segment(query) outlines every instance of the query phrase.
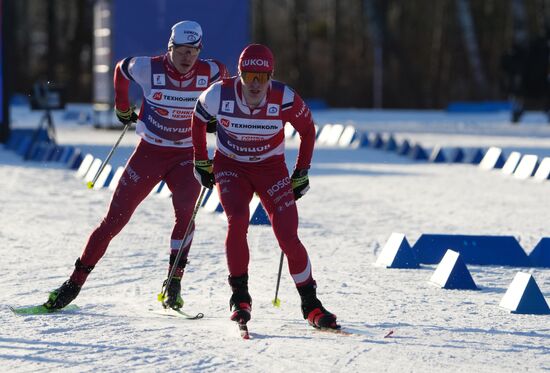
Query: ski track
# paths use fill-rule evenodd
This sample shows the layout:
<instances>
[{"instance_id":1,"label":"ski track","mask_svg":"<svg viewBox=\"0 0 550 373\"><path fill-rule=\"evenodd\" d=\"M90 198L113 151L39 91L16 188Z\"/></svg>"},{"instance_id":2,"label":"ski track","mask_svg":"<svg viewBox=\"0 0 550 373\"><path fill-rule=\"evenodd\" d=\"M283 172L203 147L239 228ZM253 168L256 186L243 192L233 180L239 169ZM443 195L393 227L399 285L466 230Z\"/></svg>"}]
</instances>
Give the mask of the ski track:
<instances>
[{"instance_id":1,"label":"ski track","mask_svg":"<svg viewBox=\"0 0 550 373\"><path fill-rule=\"evenodd\" d=\"M183 282L184 309L189 313L204 312L205 319L193 321L155 315L147 309L160 306L156 298L166 274L173 215L171 201L150 195L136 211L129 224L113 241L76 300L81 310L38 316L15 316L6 305L27 305L45 302L48 292L66 279L91 230L99 223L111 198L111 191L90 191L68 170L35 163L24 163L12 153L0 149L0 249L2 254L0 284L0 365L3 371L32 372L39 370L78 372L165 371L210 372L237 370L247 372L343 372L370 371L537 372L550 370L550 316L512 315L497 306L517 271L531 272L548 301L550 297L550 269L468 265L479 291L445 291L427 282L436 266L425 265L415 270L392 270L372 266L391 232L404 232L412 245L422 233L514 235L528 253L548 231L550 182L520 181L496 171L485 172L472 165L424 164L382 150L317 148L312 164L310 191L299 203L301 240L309 251L319 295L326 308L337 314L342 325L353 333L349 336L318 332L308 327L300 315L299 298L284 263L278 309L272 306L280 252L270 227L251 226L248 233L251 256L249 275L253 307L249 342L240 339L237 325L229 321L227 273L224 249L226 222L217 215L199 211L190 261ZM392 132L399 138L408 138L429 146L503 146L507 150L520 149L550 156L550 126L539 125L534 114L518 127L504 122L501 117L472 116L460 119L448 115L368 112L375 119L364 120L366 113L352 110L314 113L319 123L334 122L343 117L366 130ZM78 143L106 154L118 134L67 125L58 131L60 142ZM120 164L131 152L136 136L128 133L116 158ZM291 141L287 147L287 163L293 165L297 145ZM392 337L383 338L392 329Z\"/></svg>"}]
</instances>

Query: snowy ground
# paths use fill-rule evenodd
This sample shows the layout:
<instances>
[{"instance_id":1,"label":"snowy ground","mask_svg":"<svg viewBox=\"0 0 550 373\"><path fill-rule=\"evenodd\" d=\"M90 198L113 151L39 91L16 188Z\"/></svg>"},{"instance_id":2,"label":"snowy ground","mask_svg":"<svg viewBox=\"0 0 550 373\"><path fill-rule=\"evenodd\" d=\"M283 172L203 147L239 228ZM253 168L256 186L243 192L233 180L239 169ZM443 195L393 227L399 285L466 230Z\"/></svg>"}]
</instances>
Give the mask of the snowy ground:
<instances>
[{"instance_id":1,"label":"snowy ground","mask_svg":"<svg viewBox=\"0 0 550 373\"><path fill-rule=\"evenodd\" d=\"M299 202L301 239L309 250L320 299L354 335L346 336L315 332L306 326L299 312L299 299L285 267L280 293L281 309L272 307L280 251L269 227L251 227L248 235L251 250L250 289L253 299L252 340L242 341L228 317L229 287L224 253L225 223L219 216L199 211L190 264L184 278L184 298L188 312L205 312L203 321L187 321L154 315L146 309L159 307L156 297L165 275L173 213L170 200L151 196L139 207L127 227L115 239L76 300L81 310L33 317L14 316L7 305L28 305L45 301L48 292L66 279L88 236L103 215L110 198L110 191L88 191L70 170L22 161L12 153L0 149L0 257L0 365L3 371L31 372L39 370L62 371L257 371L343 372L374 371L409 372L441 371L486 372L550 371L550 316L512 315L497 306L517 271L531 272L546 298L550 302L550 270L487 266L468 266L481 291L445 291L427 283L435 267L425 265L416 270L390 270L372 266L391 232L404 232L412 245L422 233L514 235L529 253L541 237L548 236L550 181L539 183L532 180L520 181L494 171L485 173L474 166L420 163L382 150L317 148L311 173L312 190ZM352 123L363 129L395 133L397 138L408 138L427 146L498 146L550 157L550 126L533 113L519 126L510 125L505 114L451 115L439 112L383 112L343 110L314 113L318 123ZM103 158L119 133L61 122L58 128L58 141L85 147ZM122 163L129 154L137 137L128 133L114 162ZM30 116L19 115L15 125L36 124ZM289 144L287 160L292 164L296 153L295 144ZM392 338L382 338L390 329L394 331Z\"/></svg>"}]
</instances>

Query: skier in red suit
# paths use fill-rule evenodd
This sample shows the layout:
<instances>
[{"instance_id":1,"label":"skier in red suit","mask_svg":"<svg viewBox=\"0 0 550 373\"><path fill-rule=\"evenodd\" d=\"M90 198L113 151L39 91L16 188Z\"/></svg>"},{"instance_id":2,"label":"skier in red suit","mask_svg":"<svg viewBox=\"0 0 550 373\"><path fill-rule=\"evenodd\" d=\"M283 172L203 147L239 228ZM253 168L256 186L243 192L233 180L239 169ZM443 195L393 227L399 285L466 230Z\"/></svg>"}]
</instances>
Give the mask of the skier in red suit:
<instances>
[{"instance_id":1,"label":"skier in red suit","mask_svg":"<svg viewBox=\"0 0 550 373\"><path fill-rule=\"evenodd\" d=\"M50 294L45 306L52 309L63 308L76 297L91 271L105 253L110 242L126 225L137 207L160 181L164 180L171 191L175 215L175 224L171 236L169 270L176 265L176 271L171 283L163 283L167 288L167 297L163 302L163 306L178 309L184 304L181 298L181 281L192 240L193 231L182 244L185 231L189 223L200 188L193 175L193 155L191 135L191 117L197 98L209 86L227 75L226 67L218 61L198 59L202 44L202 30L199 24L193 21L182 21L173 26L166 54L153 57L128 57L118 63L114 72L115 106L117 118L125 125L136 121L136 131L141 139L129 160L112 198L107 214L89 237L81 257L77 259L73 273L68 280ZM130 81L137 83L143 91L143 100L138 118L129 102L128 93ZM184 251L179 262L175 263L179 247Z\"/></svg>"},{"instance_id":2,"label":"skier in red suit","mask_svg":"<svg viewBox=\"0 0 550 373\"><path fill-rule=\"evenodd\" d=\"M276 238L288 261L289 270L301 297L301 307L304 318L314 327L325 328L338 328L335 315L326 310L316 296L316 287L308 254L297 234L298 215L295 201L303 196L309 188L308 170L311 162L315 138L315 128L310 111L298 94L283 83L272 79L274 68L273 55L267 47L259 44L251 44L242 51L238 65L239 75L214 84L201 94L196 105L192 121L192 134L195 164L195 175L202 185L211 188L216 183L221 203L228 218L228 230L225 244L229 273L229 283L233 292L230 302L233 322L246 323L250 318L252 300L248 291L249 248L247 242L247 232L249 224L249 204L254 193L258 194L269 216ZM301 142L293 173L290 178L284 156L284 126L288 121L299 134ZM213 161L209 160L206 144L207 124L217 120L217 143Z\"/></svg>"}]
</instances>

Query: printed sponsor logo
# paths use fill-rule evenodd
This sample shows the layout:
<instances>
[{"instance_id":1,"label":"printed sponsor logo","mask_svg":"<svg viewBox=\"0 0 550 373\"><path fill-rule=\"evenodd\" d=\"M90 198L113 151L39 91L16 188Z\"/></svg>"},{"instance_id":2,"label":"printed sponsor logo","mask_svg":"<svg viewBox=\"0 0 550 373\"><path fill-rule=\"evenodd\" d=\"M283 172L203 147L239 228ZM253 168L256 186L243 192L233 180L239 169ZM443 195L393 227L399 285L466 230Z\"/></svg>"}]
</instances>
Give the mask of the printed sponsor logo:
<instances>
[{"instance_id":1,"label":"printed sponsor logo","mask_svg":"<svg viewBox=\"0 0 550 373\"><path fill-rule=\"evenodd\" d=\"M175 96L164 94L164 99L169 101L188 102L195 102L197 99L197 97L185 97Z\"/></svg>"},{"instance_id":2,"label":"printed sponsor logo","mask_svg":"<svg viewBox=\"0 0 550 373\"><path fill-rule=\"evenodd\" d=\"M269 61L264 59L246 59L242 61L242 67L263 67L270 68Z\"/></svg>"},{"instance_id":3,"label":"printed sponsor logo","mask_svg":"<svg viewBox=\"0 0 550 373\"><path fill-rule=\"evenodd\" d=\"M208 77L206 76L202 76L198 75L196 79L196 87L199 88L203 88L207 87L208 81Z\"/></svg>"},{"instance_id":4,"label":"printed sponsor logo","mask_svg":"<svg viewBox=\"0 0 550 373\"><path fill-rule=\"evenodd\" d=\"M272 196L278 192L286 186L288 186L291 182L290 177L286 176L288 177L282 178L284 179L279 180L267 190L267 193L271 196Z\"/></svg>"},{"instance_id":5,"label":"printed sponsor logo","mask_svg":"<svg viewBox=\"0 0 550 373\"><path fill-rule=\"evenodd\" d=\"M129 166L126 167L126 172L128 175L131 181L132 181L135 183L137 183L140 179L140 175L134 170Z\"/></svg>"},{"instance_id":6,"label":"printed sponsor logo","mask_svg":"<svg viewBox=\"0 0 550 373\"><path fill-rule=\"evenodd\" d=\"M161 108L154 108L153 110L157 113L162 116L167 116L169 113L169 111L165 109Z\"/></svg>"},{"instance_id":7,"label":"printed sponsor logo","mask_svg":"<svg viewBox=\"0 0 550 373\"><path fill-rule=\"evenodd\" d=\"M265 151L269 149L271 147L270 143L263 146L252 147L242 146L235 144L228 140L227 142L228 146L229 146L234 149L241 152L252 153L260 153Z\"/></svg>"},{"instance_id":8,"label":"printed sponsor logo","mask_svg":"<svg viewBox=\"0 0 550 373\"><path fill-rule=\"evenodd\" d=\"M259 136L254 136L247 135L243 136L239 136L241 137L239 139L242 141L262 141L263 139L263 138Z\"/></svg>"},{"instance_id":9,"label":"printed sponsor logo","mask_svg":"<svg viewBox=\"0 0 550 373\"><path fill-rule=\"evenodd\" d=\"M234 101L232 100L223 100L222 103L222 112L233 113L234 111Z\"/></svg>"},{"instance_id":10,"label":"printed sponsor logo","mask_svg":"<svg viewBox=\"0 0 550 373\"><path fill-rule=\"evenodd\" d=\"M251 123L233 123L235 122L231 123L231 124L233 128L246 129L257 129L270 130L274 130L280 128L276 125L266 125Z\"/></svg>"},{"instance_id":11,"label":"printed sponsor logo","mask_svg":"<svg viewBox=\"0 0 550 373\"><path fill-rule=\"evenodd\" d=\"M267 109L267 115L270 116L276 116L279 114L280 106L277 104L268 104Z\"/></svg>"},{"instance_id":12,"label":"printed sponsor logo","mask_svg":"<svg viewBox=\"0 0 550 373\"><path fill-rule=\"evenodd\" d=\"M147 119L149 123L156 127L157 128L165 132L185 134L186 133L191 132L191 128L189 127L172 127L166 126L160 123L156 120L150 115L148 115Z\"/></svg>"},{"instance_id":13,"label":"printed sponsor logo","mask_svg":"<svg viewBox=\"0 0 550 373\"><path fill-rule=\"evenodd\" d=\"M188 109L173 109L172 114L172 119L190 119L192 115L193 111L194 110Z\"/></svg>"},{"instance_id":14,"label":"printed sponsor logo","mask_svg":"<svg viewBox=\"0 0 550 373\"><path fill-rule=\"evenodd\" d=\"M181 162L180 165L183 166L192 165L193 163L193 161L192 160L188 160L188 161Z\"/></svg>"},{"instance_id":15,"label":"printed sponsor logo","mask_svg":"<svg viewBox=\"0 0 550 373\"><path fill-rule=\"evenodd\" d=\"M261 158L256 156L251 156L253 157L249 157L249 161L257 161L261 160Z\"/></svg>"},{"instance_id":16,"label":"printed sponsor logo","mask_svg":"<svg viewBox=\"0 0 550 373\"><path fill-rule=\"evenodd\" d=\"M291 195L293 199L293 191L294 190L290 189L289 190L281 195L277 196L273 201L275 204L279 203L282 199L290 195Z\"/></svg>"},{"instance_id":17,"label":"printed sponsor logo","mask_svg":"<svg viewBox=\"0 0 550 373\"><path fill-rule=\"evenodd\" d=\"M226 128L230 126L231 122L227 119L226 118L222 118L220 121L220 125L221 123L225 128L226 126Z\"/></svg>"},{"instance_id":18,"label":"printed sponsor logo","mask_svg":"<svg viewBox=\"0 0 550 373\"><path fill-rule=\"evenodd\" d=\"M305 111L306 113L307 108L305 104L306 103L302 103L302 106L300 110L295 116L297 118L298 118L303 114L304 114Z\"/></svg>"},{"instance_id":19,"label":"printed sponsor logo","mask_svg":"<svg viewBox=\"0 0 550 373\"><path fill-rule=\"evenodd\" d=\"M235 172L231 171L221 171L217 173L215 173L215 179L221 178L224 177L233 177L237 178L238 176L239 175Z\"/></svg>"},{"instance_id":20,"label":"printed sponsor logo","mask_svg":"<svg viewBox=\"0 0 550 373\"><path fill-rule=\"evenodd\" d=\"M155 92L152 97L153 97L154 100L162 100L163 96L163 93L159 91L157 92Z\"/></svg>"},{"instance_id":21,"label":"printed sponsor logo","mask_svg":"<svg viewBox=\"0 0 550 373\"><path fill-rule=\"evenodd\" d=\"M153 79L154 85L158 85L163 86L165 85L165 74L153 74Z\"/></svg>"}]
</instances>

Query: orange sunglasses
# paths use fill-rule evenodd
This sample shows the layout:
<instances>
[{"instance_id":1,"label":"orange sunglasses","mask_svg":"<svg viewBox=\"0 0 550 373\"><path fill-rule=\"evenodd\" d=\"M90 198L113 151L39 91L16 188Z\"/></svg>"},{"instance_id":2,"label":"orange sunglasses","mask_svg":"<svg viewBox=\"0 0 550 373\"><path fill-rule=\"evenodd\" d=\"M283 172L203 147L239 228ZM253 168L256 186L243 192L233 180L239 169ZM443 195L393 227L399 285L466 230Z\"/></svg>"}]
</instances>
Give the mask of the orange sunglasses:
<instances>
[{"instance_id":1,"label":"orange sunglasses","mask_svg":"<svg viewBox=\"0 0 550 373\"><path fill-rule=\"evenodd\" d=\"M271 73L267 72L241 72L241 77L244 83L247 84L251 84L256 78L260 84L263 84L267 82L271 77Z\"/></svg>"}]
</instances>

